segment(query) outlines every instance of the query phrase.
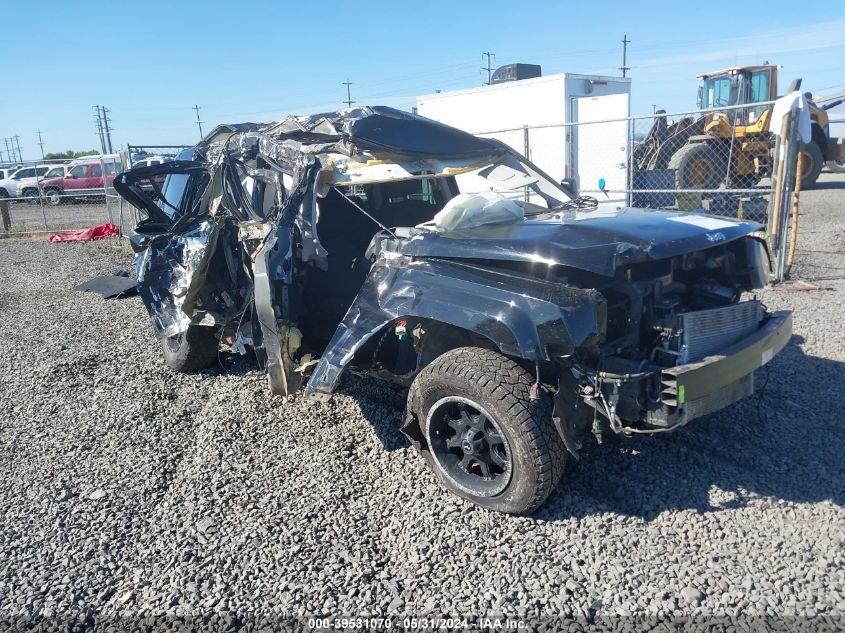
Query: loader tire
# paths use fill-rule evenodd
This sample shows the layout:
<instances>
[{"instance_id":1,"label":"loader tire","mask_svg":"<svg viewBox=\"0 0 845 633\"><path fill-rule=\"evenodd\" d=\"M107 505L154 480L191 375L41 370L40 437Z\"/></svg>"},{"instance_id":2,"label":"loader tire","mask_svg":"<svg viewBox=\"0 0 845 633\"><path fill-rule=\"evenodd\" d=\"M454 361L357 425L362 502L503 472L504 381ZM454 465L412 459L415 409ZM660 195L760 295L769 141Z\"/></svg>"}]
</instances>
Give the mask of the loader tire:
<instances>
[{"instance_id":1,"label":"loader tire","mask_svg":"<svg viewBox=\"0 0 845 633\"><path fill-rule=\"evenodd\" d=\"M683 146L673 155L668 164L668 168L676 170L676 189L717 189L723 180L725 175L727 157L723 155L721 151L707 143L694 143Z\"/></svg>"},{"instance_id":2,"label":"loader tire","mask_svg":"<svg viewBox=\"0 0 845 633\"><path fill-rule=\"evenodd\" d=\"M802 157L801 190L811 189L815 184L821 172L824 162L822 151L816 142L812 141L808 143L802 144L800 149Z\"/></svg>"},{"instance_id":3,"label":"loader tire","mask_svg":"<svg viewBox=\"0 0 845 633\"><path fill-rule=\"evenodd\" d=\"M197 325L190 325L186 331L178 335L161 339L160 345L166 363L171 369L183 373L189 373L208 368L216 362L218 353L219 343L215 333L211 328Z\"/></svg>"},{"instance_id":4,"label":"loader tire","mask_svg":"<svg viewBox=\"0 0 845 633\"><path fill-rule=\"evenodd\" d=\"M423 439L420 451L439 480L449 491L486 509L513 514L529 514L542 505L559 481L565 465L567 453L551 419L551 402L546 393L532 400L531 390L534 379L531 374L512 360L494 351L476 347L463 347L448 351L427 365L416 378L409 391L408 410L418 421Z\"/></svg>"}]
</instances>

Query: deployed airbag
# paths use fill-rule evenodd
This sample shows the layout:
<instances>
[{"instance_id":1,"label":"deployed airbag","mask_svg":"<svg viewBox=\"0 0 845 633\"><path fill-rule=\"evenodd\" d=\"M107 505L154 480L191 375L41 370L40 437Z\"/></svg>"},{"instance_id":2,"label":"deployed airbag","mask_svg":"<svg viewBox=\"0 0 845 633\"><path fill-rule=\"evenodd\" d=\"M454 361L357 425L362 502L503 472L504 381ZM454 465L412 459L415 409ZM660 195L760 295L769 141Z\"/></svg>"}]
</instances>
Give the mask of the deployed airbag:
<instances>
[{"instance_id":1,"label":"deployed airbag","mask_svg":"<svg viewBox=\"0 0 845 633\"><path fill-rule=\"evenodd\" d=\"M524 220L524 212L522 207L513 200L493 192L482 192L475 194L459 194L447 203L442 210L435 215L432 221L435 228L439 231L450 231L474 228L480 226L516 223Z\"/></svg>"}]
</instances>

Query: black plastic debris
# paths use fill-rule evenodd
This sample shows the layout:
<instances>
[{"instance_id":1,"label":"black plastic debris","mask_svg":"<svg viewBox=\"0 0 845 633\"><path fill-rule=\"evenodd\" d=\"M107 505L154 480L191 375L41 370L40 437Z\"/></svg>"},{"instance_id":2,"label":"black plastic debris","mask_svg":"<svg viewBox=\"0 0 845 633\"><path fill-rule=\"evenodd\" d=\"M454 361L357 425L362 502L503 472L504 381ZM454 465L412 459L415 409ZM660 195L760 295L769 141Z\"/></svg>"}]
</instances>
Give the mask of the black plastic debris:
<instances>
[{"instance_id":1,"label":"black plastic debris","mask_svg":"<svg viewBox=\"0 0 845 633\"><path fill-rule=\"evenodd\" d=\"M93 292L100 295L105 299L133 296L138 294L137 283L135 277L124 270L116 270L112 275L98 276L74 287L73 289L79 291Z\"/></svg>"}]
</instances>

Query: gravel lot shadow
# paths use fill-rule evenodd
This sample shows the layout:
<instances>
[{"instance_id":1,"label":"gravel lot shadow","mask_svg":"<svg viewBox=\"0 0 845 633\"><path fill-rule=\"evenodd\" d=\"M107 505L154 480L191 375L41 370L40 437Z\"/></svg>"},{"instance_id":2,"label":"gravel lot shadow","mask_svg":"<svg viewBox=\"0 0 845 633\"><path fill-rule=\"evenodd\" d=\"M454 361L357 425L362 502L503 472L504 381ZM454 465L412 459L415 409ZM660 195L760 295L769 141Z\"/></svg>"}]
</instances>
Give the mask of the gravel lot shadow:
<instances>
[{"instance_id":1,"label":"gravel lot shadow","mask_svg":"<svg viewBox=\"0 0 845 633\"><path fill-rule=\"evenodd\" d=\"M845 182L841 181L834 181L818 180L812 188L814 190L838 190L845 189Z\"/></svg>"},{"instance_id":2,"label":"gravel lot shadow","mask_svg":"<svg viewBox=\"0 0 845 633\"><path fill-rule=\"evenodd\" d=\"M383 448L388 451L393 451L410 447L410 443L400 431L407 395L407 389L397 385L368 376L346 376L339 389L357 400L362 416L370 423Z\"/></svg>"},{"instance_id":3,"label":"gravel lot shadow","mask_svg":"<svg viewBox=\"0 0 845 633\"><path fill-rule=\"evenodd\" d=\"M692 509L702 513L744 507L762 496L797 503L816 503L828 500L840 507L845 505L845 467L838 448L845 440L836 404L818 395L824 385L845 384L845 363L806 355L801 350L802 337L796 336L774 361L757 373L755 395L725 410L695 421L675 432L651 437L621 438L599 445L592 443L579 462L569 469L559 487L536 517L550 520L586 516L600 511L651 519L669 510Z\"/></svg>"}]
</instances>

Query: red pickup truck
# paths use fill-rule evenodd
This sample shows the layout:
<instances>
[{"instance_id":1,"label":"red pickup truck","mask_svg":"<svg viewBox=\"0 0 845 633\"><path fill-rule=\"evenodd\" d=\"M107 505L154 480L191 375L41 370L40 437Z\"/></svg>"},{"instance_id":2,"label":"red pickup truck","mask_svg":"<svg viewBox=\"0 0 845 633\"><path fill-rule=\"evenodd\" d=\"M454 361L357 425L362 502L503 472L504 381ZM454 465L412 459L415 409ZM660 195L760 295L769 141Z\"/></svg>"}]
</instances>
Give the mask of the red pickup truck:
<instances>
[{"instance_id":1,"label":"red pickup truck","mask_svg":"<svg viewBox=\"0 0 845 633\"><path fill-rule=\"evenodd\" d=\"M104 187L107 183L110 187L116 175L123 170L118 155L104 155L102 156L86 157L75 160L69 164L65 176L61 177L42 180L39 184L43 195L50 205L58 205L64 200L104 195Z\"/></svg>"}]
</instances>

